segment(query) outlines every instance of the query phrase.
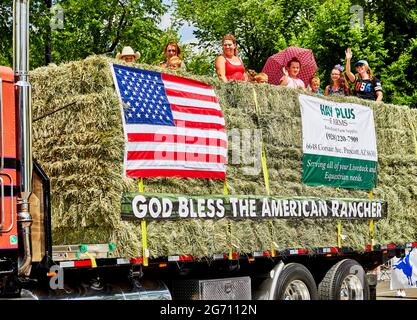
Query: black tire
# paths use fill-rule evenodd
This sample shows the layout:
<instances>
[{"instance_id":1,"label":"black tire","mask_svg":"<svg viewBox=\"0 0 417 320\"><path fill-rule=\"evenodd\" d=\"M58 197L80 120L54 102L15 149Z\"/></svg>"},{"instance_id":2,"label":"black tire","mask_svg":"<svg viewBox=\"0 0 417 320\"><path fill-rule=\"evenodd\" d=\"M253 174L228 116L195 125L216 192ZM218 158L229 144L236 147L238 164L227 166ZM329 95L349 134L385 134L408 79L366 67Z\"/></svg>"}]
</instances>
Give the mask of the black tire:
<instances>
[{"instance_id":1,"label":"black tire","mask_svg":"<svg viewBox=\"0 0 417 320\"><path fill-rule=\"evenodd\" d=\"M308 290L308 293L310 297L310 300L317 300L318 296L317 287L313 277L307 268L300 264L296 263L290 263L285 265L278 279L275 297L278 300L289 300L286 291L289 290L295 286L300 285ZM296 300L302 300L299 295L299 299L293 299Z\"/></svg>"},{"instance_id":2,"label":"black tire","mask_svg":"<svg viewBox=\"0 0 417 320\"><path fill-rule=\"evenodd\" d=\"M354 260L350 259L345 259L332 266L320 283L318 288L319 298L322 300L370 300L370 292L368 282L364 270L360 264ZM349 280L353 280L358 286L360 282L361 290L357 285L356 290L346 290L346 284ZM343 292L342 289L342 285L344 285Z\"/></svg>"}]
</instances>

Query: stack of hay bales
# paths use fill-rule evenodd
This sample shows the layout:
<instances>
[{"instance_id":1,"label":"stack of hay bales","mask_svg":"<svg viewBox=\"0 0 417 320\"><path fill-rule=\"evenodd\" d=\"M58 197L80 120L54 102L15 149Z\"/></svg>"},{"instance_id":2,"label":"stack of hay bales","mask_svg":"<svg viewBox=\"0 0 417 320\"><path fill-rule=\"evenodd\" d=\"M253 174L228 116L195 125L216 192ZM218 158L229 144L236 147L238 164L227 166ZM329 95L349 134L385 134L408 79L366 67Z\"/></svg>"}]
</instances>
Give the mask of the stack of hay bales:
<instances>
[{"instance_id":1,"label":"stack of hay bales","mask_svg":"<svg viewBox=\"0 0 417 320\"><path fill-rule=\"evenodd\" d=\"M30 77L33 86L34 156L51 179L53 244L103 243L114 242L122 256L142 256L140 223L120 220L121 196L123 192L138 191L138 180L123 178L124 139L119 101L114 88L109 63L117 61L103 57L94 56L81 61L41 68L31 72ZM305 186L301 182L302 143L300 109L297 91L281 87L238 82L223 84L213 78L188 76L209 83L216 89L229 132L235 129L261 129L266 152L272 195L285 196L352 198L368 199L369 195L367 191ZM199 220L152 222L147 225L148 246L152 257L180 254L190 254L200 258L227 252L231 244L234 252L247 253L260 250L269 250L273 242L278 248L332 246L337 246L336 220L296 220L263 221L234 221L229 224L226 220L213 221ZM370 106L374 111L378 143L379 163L378 181L373 197L388 202L388 218L376 222L375 242L383 244L390 242L403 243L417 240L417 173L416 141L417 113L409 108L375 103L354 98L335 97L336 101L361 103ZM223 190L223 181L204 179L154 178L145 180L145 192L176 193L192 195L220 195ZM244 174L244 166L255 166L251 163L230 164L227 170L229 194L265 195L266 191L261 170L251 175ZM370 243L368 221L342 221L343 245L359 249ZM262 116L257 118L252 88L256 91ZM161 72L158 68L143 65L135 66Z\"/></svg>"}]
</instances>

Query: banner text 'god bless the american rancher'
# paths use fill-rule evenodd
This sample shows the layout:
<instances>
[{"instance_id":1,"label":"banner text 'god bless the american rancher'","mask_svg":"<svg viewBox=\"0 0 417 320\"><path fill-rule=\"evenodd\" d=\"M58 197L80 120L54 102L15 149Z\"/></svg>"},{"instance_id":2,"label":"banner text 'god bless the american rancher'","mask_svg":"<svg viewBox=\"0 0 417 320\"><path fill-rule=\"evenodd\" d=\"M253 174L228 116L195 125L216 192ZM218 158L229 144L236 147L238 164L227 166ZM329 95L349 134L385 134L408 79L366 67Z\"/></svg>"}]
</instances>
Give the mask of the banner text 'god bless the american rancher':
<instances>
[{"instance_id":1,"label":"banner text 'god bless the american rancher'","mask_svg":"<svg viewBox=\"0 0 417 320\"><path fill-rule=\"evenodd\" d=\"M387 203L379 200L339 199L299 198L285 198L266 196L193 196L166 194L135 193L124 193L122 199L122 218L129 219L164 220L195 219L219 219L226 218L238 220L243 219L341 219L377 220L386 217L387 209Z\"/></svg>"}]
</instances>

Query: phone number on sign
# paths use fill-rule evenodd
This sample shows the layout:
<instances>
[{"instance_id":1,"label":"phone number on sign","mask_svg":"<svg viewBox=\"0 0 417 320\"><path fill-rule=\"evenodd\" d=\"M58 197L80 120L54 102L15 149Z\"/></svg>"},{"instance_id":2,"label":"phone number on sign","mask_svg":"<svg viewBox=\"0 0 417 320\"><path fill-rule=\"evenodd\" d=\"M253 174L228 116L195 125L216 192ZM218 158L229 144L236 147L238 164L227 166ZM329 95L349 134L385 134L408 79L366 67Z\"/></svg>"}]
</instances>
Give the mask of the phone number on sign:
<instances>
[{"instance_id":1,"label":"phone number on sign","mask_svg":"<svg viewBox=\"0 0 417 320\"><path fill-rule=\"evenodd\" d=\"M355 142L355 143L359 142L359 141L358 137L354 136L348 136L338 135L330 133L326 133L326 139L329 140L337 141L342 142Z\"/></svg>"}]
</instances>

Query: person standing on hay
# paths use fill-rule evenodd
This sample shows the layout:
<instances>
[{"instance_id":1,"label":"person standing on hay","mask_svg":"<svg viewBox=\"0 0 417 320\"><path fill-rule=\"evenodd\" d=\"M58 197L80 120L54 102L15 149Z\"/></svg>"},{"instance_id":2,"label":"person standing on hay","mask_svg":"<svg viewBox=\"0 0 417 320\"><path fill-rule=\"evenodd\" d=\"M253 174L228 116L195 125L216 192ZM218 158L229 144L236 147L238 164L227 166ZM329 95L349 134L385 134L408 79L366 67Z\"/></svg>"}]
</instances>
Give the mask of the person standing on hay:
<instances>
[{"instance_id":1,"label":"person standing on hay","mask_svg":"<svg viewBox=\"0 0 417 320\"><path fill-rule=\"evenodd\" d=\"M356 75L351 72L351 59L353 55L351 49L347 48L345 52L346 56L346 74L351 82L354 83L354 89L353 94L359 98L378 101L382 101L383 96L382 89L382 85L380 80L374 76L366 60L360 60L356 62L354 66L355 66L357 74Z\"/></svg>"},{"instance_id":2,"label":"person standing on hay","mask_svg":"<svg viewBox=\"0 0 417 320\"><path fill-rule=\"evenodd\" d=\"M117 53L116 58L117 59L122 60L126 62L134 62L140 58L140 53L138 52L134 52L134 50L129 46L125 46L122 51L121 53Z\"/></svg>"},{"instance_id":3,"label":"person standing on hay","mask_svg":"<svg viewBox=\"0 0 417 320\"><path fill-rule=\"evenodd\" d=\"M312 78L309 85L308 84L307 90L312 93L318 94L319 95L323 95L323 91L320 87L320 78L317 76L316 76Z\"/></svg>"},{"instance_id":4,"label":"person standing on hay","mask_svg":"<svg viewBox=\"0 0 417 320\"><path fill-rule=\"evenodd\" d=\"M338 65L335 65L331 72L331 80L330 85L326 86L324 95L326 96L333 95L338 95L349 96L350 94L350 89L345 78L343 73L344 69L340 64L336 64Z\"/></svg>"},{"instance_id":5,"label":"person standing on hay","mask_svg":"<svg viewBox=\"0 0 417 320\"><path fill-rule=\"evenodd\" d=\"M171 70L175 70L181 68L182 61L179 57L175 56L174 56L169 59L167 68Z\"/></svg>"},{"instance_id":6,"label":"person standing on hay","mask_svg":"<svg viewBox=\"0 0 417 320\"><path fill-rule=\"evenodd\" d=\"M256 71L252 69L248 69L246 72L246 78L248 82L256 82L255 78L257 74L257 72Z\"/></svg>"},{"instance_id":7,"label":"person standing on hay","mask_svg":"<svg viewBox=\"0 0 417 320\"><path fill-rule=\"evenodd\" d=\"M284 75L280 80L279 85L284 86L291 88L297 89L301 89L305 90L305 86L304 82L300 79L298 77L298 73L299 75L301 69L301 65L300 61L296 58L292 58L287 64L287 66L282 68Z\"/></svg>"},{"instance_id":8,"label":"person standing on hay","mask_svg":"<svg viewBox=\"0 0 417 320\"><path fill-rule=\"evenodd\" d=\"M168 42L165 47L164 50L165 61L159 63L159 66L163 68L168 68L169 66L169 60L174 57L178 57L180 60L181 50L177 42ZM179 60L181 61L180 69L185 69L185 65L183 61Z\"/></svg>"},{"instance_id":9,"label":"person standing on hay","mask_svg":"<svg viewBox=\"0 0 417 320\"><path fill-rule=\"evenodd\" d=\"M268 83L268 75L265 73L261 72L261 73L256 74L254 77L255 82L260 83Z\"/></svg>"},{"instance_id":10,"label":"person standing on hay","mask_svg":"<svg viewBox=\"0 0 417 320\"><path fill-rule=\"evenodd\" d=\"M222 43L223 49L223 54L216 58L215 63L216 72L220 80L224 82L227 82L231 80L248 81L247 76L243 62L238 56L237 49L237 44L236 39L232 34L228 34L223 37Z\"/></svg>"}]
</instances>

